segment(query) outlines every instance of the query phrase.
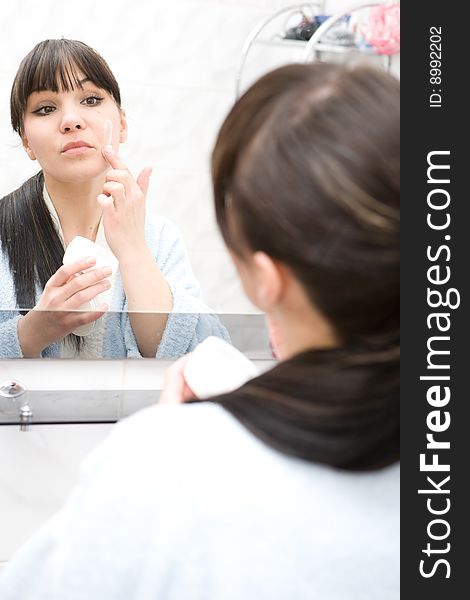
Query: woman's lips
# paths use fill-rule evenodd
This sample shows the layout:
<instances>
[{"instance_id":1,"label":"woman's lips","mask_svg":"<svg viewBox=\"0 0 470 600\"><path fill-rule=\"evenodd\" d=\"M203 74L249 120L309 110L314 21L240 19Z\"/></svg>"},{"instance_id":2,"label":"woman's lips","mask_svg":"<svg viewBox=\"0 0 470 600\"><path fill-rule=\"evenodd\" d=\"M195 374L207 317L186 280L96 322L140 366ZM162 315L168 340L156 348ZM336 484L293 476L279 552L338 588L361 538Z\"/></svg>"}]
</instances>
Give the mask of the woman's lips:
<instances>
[{"instance_id":1,"label":"woman's lips","mask_svg":"<svg viewBox=\"0 0 470 600\"><path fill-rule=\"evenodd\" d=\"M91 150L91 148L87 146L83 146L79 147L75 147L63 152L63 154L67 155L68 156L76 155L80 155L85 153Z\"/></svg>"},{"instance_id":2,"label":"woman's lips","mask_svg":"<svg viewBox=\"0 0 470 600\"><path fill-rule=\"evenodd\" d=\"M73 156L80 155L92 150L92 147L85 142L77 141L79 142L71 142L64 146L62 150L62 153L69 156Z\"/></svg>"}]
</instances>

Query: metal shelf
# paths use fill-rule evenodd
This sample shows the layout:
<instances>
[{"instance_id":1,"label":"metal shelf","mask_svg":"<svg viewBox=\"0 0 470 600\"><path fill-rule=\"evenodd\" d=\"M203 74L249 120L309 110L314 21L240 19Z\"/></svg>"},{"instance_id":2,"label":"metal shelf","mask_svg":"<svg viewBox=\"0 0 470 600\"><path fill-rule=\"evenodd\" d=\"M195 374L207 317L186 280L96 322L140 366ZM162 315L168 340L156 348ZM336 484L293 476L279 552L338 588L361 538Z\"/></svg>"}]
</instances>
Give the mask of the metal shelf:
<instances>
[{"instance_id":1,"label":"metal shelf","mask_svg":"<svg viewBox=\"0 0 470 600\"><path fill-rule=\"evenodd\" d=\"M315 46L315 52L338 53L354 53L367 54L375 56L379 56L371 47L364 47L328 44L323 42L318 42ZM280 38L279 39L265 40L261 39L253 41L253 45L257 45L272 46L290 48L306 48L309 42L305 41Z\"/></svg>"}]
</instances>

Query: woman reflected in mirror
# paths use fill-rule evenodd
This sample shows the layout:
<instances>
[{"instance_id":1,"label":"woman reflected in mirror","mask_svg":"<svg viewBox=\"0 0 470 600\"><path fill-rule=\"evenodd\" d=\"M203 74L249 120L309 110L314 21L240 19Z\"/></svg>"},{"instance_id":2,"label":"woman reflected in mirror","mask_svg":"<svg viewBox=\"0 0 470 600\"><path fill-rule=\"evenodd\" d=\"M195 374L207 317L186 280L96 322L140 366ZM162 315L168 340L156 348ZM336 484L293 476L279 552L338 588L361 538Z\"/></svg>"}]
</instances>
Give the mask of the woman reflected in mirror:
<instances>
[{"instance_id":1,"label":"woman reflected in mirror","mask_svg":"<svg viewBox=\"0 0 470 600\"><path fill-rule=\"evenodd\" d=\"M146 214L145 206L151 170L146 166L136 179L119 156L119 145L127 140L128 128L126 114L122 108L119 85L105 60L93 49L78 40L52 39L38 43L22 61L11 89L11 121L29 158L39 163L41 170L19 188L0 200L0 237L1 241L0 306L20 309L23 314L0 314L0 334L3 357L76 356L91 358L136 356L173 358L188 352L207 335L228 336L221 324L210 312L200 299L198 284L193 275L181 235L171 222L161 217ZM65 249L76 236L86 237L111 252L120 261L117 273L107 266L96 266L92 256L84 256L70 264L62 265ZM85 337L73 333L92 323Z\"/></svg>"}]
</instances>

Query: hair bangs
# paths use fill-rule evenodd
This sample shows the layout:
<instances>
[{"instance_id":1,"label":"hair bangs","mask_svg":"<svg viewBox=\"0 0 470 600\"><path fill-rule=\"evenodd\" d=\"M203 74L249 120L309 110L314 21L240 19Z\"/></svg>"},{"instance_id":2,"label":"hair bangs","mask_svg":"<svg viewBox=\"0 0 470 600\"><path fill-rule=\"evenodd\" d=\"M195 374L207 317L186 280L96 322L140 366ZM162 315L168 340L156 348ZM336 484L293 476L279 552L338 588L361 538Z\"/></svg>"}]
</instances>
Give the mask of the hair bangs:
<instances>
[{"instance_id":1,"label":"hair bangs","mask_svg":"<svg viewBox=\"0 0 470 600\"><path fill-rule=\"evenodd\" d=\"M83 43L75 40L60 39L58 40L46 40L38 44L25 58L20 66L12 88L11 99L11 117L13 129L21 134L23 125L23 116L29 96L33 93L49 90L55 93L72 91L76 89L82 89L85 81L89 81L98 87L105 90L112 96L119 108L121 101L119 86L107 63L95 50Z\"/></svg>"}]
</instances>

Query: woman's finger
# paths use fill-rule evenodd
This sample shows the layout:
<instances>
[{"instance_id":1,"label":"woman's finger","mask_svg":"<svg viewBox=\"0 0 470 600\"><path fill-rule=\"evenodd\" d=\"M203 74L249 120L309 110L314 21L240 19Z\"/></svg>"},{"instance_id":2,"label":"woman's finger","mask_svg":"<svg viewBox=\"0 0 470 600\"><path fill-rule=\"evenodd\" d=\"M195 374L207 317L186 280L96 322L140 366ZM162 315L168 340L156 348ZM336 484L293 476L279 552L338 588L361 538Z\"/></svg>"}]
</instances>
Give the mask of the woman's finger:
<instances>
[{"instance_id":1,"label":"woman's finger","mask_svg":"<svg viewBox=\"0 0 470 600\"><path fill-rule=\"evenodd\" d=\"M113 169L122 170L128 170L127 166L123 162L118 155L114 150L111 145L106 145L102 147L102 153L104 157Z\"/></svg>"},{"instance_id":2,"label":"woman's finger","mask_svg":"<svg viewBox=\"0 0 470 600\"><path fill-rule=\"evenodd\" d=\"M103 189L104 194L108 196L112 196L115 208L117 208L125 203L126 197L126 190L123 184L113 181L109 181L104 184Z\"/></svg>"},{"instance_id":3,"label":"woman's finger","mask_svg":"<svg viewBox=\"0 0 470 600\"><path fill-rule=\"evenodd\" d=\"M89 269L96 264L96 259L93 257L88 257L79 261L75 261L66 265L62 265L51 277L45 286L52 287L60 287L67 283L73 275Z\"/></svg>"},{"instance_id":4,"label":"woman's finger","mask_svg":"<svg viewBox=\"0 0 470 600\"><path fill-rule=\"evenodd\" d=\"M102 210L103 214L109 216L115 213L115 207L113 198L104 194L98 194L97 200Z\"/></svg>"},{"instance_id":5,"label":"woman's finger","mask_svg":"<svg viewBox=\"0 0 470 600\"><path fill-rule=\"evenodd\" d=\"M68 294L69 298L78 292L107 279L112 273L112 269L108 266L106 266L101 268L93 269L77 276L71 278L64 287L64 291Z\"/></svg>"},{"instance_id":6,"label":"woman's finger","mask_svg":"<svg viewBox=\"0 0 470 600\"><path fill-rule=\"evenodd\" d=\"M101 318L107 311L110 307L105 303L101 303L95 311L72 311L74 310L59 312L54 312L51 316L56 322L59 317L62 321L64 326L69 333L73 332L73 330L80 326L88 324Z\"/></svg>"},{"instance_id":7,"label":"woman's finger","mask_svg":"<svg viewBox=\"0 0 470 600\"><path fill-rule=\"evenodd\" d=\"M161 392L159 402L165 404L180 404L194 397L194 395L188 386L184 377L184 368L191 354L187 354L171 365L167 370L165 374L165 379L163 388Z\"/></svg>"},{"instance_id":8,"label":"woman's finger","mask_svg":"<svg viewBox=\"0 0 470 600\"><path fill-rule=\"evenodd\" d=\"M90 311L73 310L67 311L67 315L73 319L73 325L74 329L77 325L82 325L87 324L98 319L104 315L110 307L105 303L101 303L96 310Z\"/></svg>"},{"instance_id":9,"label":"woman's finger","mask_svg":"<svg viewBox=\"0 0 470 600\"><path fill-rule=\"evenodd\" d=\"M110 169L106 174L106 181L112 181L120 183L126 187L133 183L134 183L134 179L131 173L127 170Z\"/></svg>"},{"instance_id":10,"label":"woman's finger","mask_svg":"<svg viewBox=\"0 0 470 600\"><path fill-rule=\"evenodd\" d=\"M112 270L108 267L94 269L89 267L83 272L80 271L70 276L65 283L61 285L57 285L58 278L51 278L46 285L45 292L41 298L39 305L42 309L50 308L56 310L65 309L67 301L81 291L103 281L112 274Z\"/></svg>"},{"instance_id":11,"label":"woman's finger","mask_svg":"<svg viewBox=\"0 0 470 600\"><path fill-rule=\"evenodd\" d=\"M88 303L102 293L110 289L111 285L108 280L103 280L86 288L80 290L73 294L63 305L61 309L65 311L72 310L79 310L84 305Z\"/></svg>"},{"instance_id":12,"label":"woman's finger","mask_svg":"<svg viewBox=\"0 0 470 600\"><path fill-rule=\"evenodd\" d=\"M129 198L133 197L134 192L138 190L137 185L139 180L136 181L132 175L129 171L123 170L111 169L106 175L106 182L103 188L106 194L107 188L106 184L113 182L123 186L126 196ZM147 185L148 187L148 180Z\"/></svg>"}]
</instances>

